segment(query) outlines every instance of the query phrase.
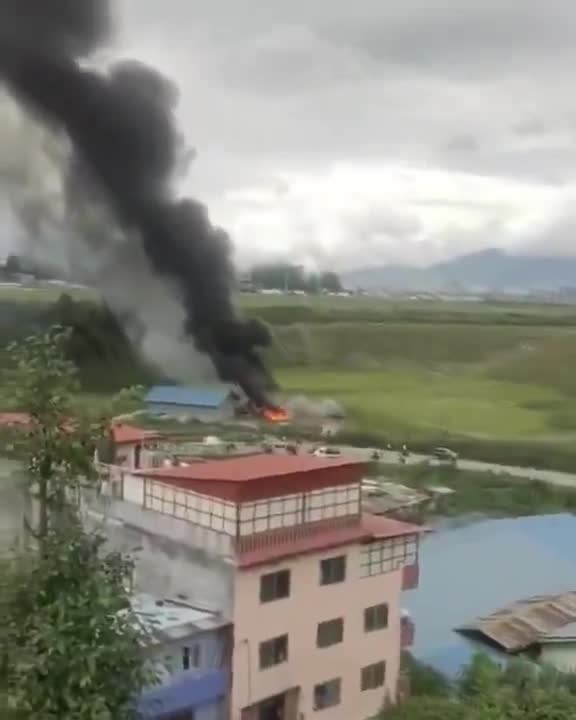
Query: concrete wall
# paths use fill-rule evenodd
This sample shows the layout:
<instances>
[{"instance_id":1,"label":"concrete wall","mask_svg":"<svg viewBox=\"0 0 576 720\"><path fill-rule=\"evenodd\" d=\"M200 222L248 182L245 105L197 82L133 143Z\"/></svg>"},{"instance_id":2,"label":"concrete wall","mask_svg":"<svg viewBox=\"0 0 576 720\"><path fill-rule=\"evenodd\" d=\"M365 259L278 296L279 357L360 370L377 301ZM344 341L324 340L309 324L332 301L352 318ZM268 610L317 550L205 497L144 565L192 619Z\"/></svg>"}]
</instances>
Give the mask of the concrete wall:
<instances>
[{"instance_id":1,"label":"concrete wall","mask_svg":"<svg viewBox=\"0 0 576 720\"><path fill-rule=\"evenodd\" d=\"M100 527L106 536L110 547L133 557L135 561L134 585L136 590L163 597L180 597L193 604L230 615L232 609L233 567L231 560L223 551L218 552L219 539L213 531L195 526L190 523L152 511L145 510L133 503L108 498L92 499L84 505L84 513L88 527Z\"/></svg>"},{"instance_id":2,"label":"concrete wall","mask_svg":"<svg viewBox=\"0 0 576 720\"><path fill-rule=\"evenodd\" d=\"M399 673L402 570L361 578L360 559L360 546L355 545L318 554L302 556L298 559L239 572L235 589L234 624L233 687L231 706L231 720L238 720L241 716L241 709L292 688L301 687L299 712L306 718L316 714L313 707L313 689L316 684L341 677L341 705L321 711L324 720L360 720L375 715L381 708L386 695L395 699ZM289 598L261 604L259 599L260 575L285 568L291 569L291 594ZM289 635L288 661L269 669L259 670L259 643L285 633ZM319 585L319 563L320 559L347 554L347 577L343 583L326 586ZM317 623L340 617L344 617L344 642L319 650L316 646ZM360 679L361 668L382 660L387 662L386 687L361 692ZM364 633L364 609L383 602L389 603L389 628L369 633Z\"/></svg>"},{"instance_id":3,"label":"concrete wall","mask_svg":"<svg viewBox=\"0 0 576 720\"><path fill-rule=\"evenodd\" d=\"M543 663L551 665L560 671L574 673L576 670L576 641L571 642L551 643L544 644L541 649L540 659Z\"/></svg>"}]
</instances>

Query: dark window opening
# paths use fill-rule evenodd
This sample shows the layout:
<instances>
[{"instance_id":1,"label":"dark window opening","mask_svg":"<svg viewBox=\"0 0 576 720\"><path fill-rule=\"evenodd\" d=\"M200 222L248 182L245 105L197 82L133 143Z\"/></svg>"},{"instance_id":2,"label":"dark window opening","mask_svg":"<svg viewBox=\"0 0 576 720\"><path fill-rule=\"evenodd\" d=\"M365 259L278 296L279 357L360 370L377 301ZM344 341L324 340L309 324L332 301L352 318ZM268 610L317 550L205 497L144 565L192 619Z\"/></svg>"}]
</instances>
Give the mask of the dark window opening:
<instances>
[{"instance_id":1,"label":"dark window opening","mask_svg":"<svg viewBox=\"0 0 576 720\"><path fill-rule=\"evenodd\" d=\"M317 647L322 648L331 646L343 642L344 623L342 618L339 618L319 623L317 627Z\"/></svg>"},{"instance_id":2,"label":"dark window opening","mask_svg":"<svg viewBox=\"0 0 576 720\"><path fill-rule=\"evenodd\" d=\"M365 632L369 632L381 629L384 629L388 627L388 604L383 603L365 609L364 614L364 626Z\"/></svg>"},{"instance_id":3,"label":"dark window opening","mask_svg":"<svg viewBox=\"0 0 576 720\"><path fill-rule=\"evenodd\" d=\"M285 662L288 658L288 635L283 635L260 643L259 650L260 669L265 669Z\"/></svg>"},{"instance_id":4,"label":"dark window opening","mask_svg":"<svg viewBox=\"0 0 576 720\"><path fill-rule=\"evenodd\" d=\"M320 581L321 585L326 585L344 582L346 575L346 555L325 559L320 562Z\"/></svg>"},{"instance_id":5,"label":"dark window opening","mask_svg":"<svg viewBox=\"0 0 576 720\"><path fill-rule=\"evenodd\" d=\"M361 670L361 690L365 691L378 688L383 686L385 682L386 666L385 660L365 667Z\"/></svg>"},{"instance_id":6,"label":"dark window opening","mask_svg":"<svg viewBox=\"0 0 576 720\"><path fill-rule=\"evenodd\" d=\"M260 576L260 601L263 603L289 597L290 593L290 572L289 569Z\"/></svg>"}]
</instances>

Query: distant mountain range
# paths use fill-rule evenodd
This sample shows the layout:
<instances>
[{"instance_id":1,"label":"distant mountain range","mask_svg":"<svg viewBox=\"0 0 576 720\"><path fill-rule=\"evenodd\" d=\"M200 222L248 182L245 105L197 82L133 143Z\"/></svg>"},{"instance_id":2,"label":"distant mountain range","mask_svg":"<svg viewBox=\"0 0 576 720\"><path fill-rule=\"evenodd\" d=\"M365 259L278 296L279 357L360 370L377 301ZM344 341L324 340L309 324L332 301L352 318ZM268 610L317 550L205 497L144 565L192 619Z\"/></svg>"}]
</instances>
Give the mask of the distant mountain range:
<instances>
[{"instance_id":1,"label":"distant mountain range","mask_svg":"<svg viewBox=\"0 0 576 720\"><path fill-rule=\"evenodd\" d=\"M576 257L542 256L517 254L513 255L497 249L488 250L460 256L450 261L437 263L424 268L418 268L405 265L395 265L368 267L340 274L343 284L352 289L428 292L454 292L458 291L479 292L528 291L534 290L555 291L568 287L576 287Z\"/></svg>"}]
</instances>

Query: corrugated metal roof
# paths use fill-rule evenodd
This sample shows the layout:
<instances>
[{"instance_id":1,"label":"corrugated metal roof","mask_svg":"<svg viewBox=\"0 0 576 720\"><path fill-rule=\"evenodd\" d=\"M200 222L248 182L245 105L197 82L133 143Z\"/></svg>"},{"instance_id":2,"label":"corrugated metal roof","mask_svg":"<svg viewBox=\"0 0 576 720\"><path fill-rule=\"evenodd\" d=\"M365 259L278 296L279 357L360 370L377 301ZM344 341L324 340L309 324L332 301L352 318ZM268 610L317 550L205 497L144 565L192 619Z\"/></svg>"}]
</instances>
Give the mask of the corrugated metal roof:
<instances>
[{"instance_id":1,"label":"corrugated metal roof","mask_svg":"<svg viewBox=\"0 0 576 720\"><path fill-rule=\"evenodd\" d=\"M133 596L131 603L133 611L146 628L156 643L163 643L185 638L197 633L218 628L228 624L224 618L216 613L192 607L188 605L165 599L158 599L145 593L141 593Z\"/></svg>"},{"instance_id":2,"label":"corrugated metal roof","mask_svg":"<svg viewBox=\"0 0 576 720\"><path fill-rule=\"evenodd\" d=\"M539 642L554 632L576 621L576 590L556 595L536 596L516 602L483 618L480 618L471 624L457 629L459 632L477 634L508 652L512 653L521 651Z\"/></svg>"},{"instance_id":3,"label":"corrugated metal roof","mask_svg":"<svg viewBox=\"0 0 576 720\"><path fill-rule=\"evenodd\" d=\"M175 405L208 408L219 408L226 400L232 391L231 387L224 385L217 385L213 386L156 386L151 388L145 399L145 403Z\"/></svg>"},{"instance_id":4,"label":"corrugated metal roof","mask_svg":"<svg viewBox=\"0 0 576 720\"><path fill-rule=\"evenodd\" d=\"M254 480L315 471L338 467L364 465L364 461L355 458L339 456L334 458L321 458L311 455L276 455L260 454L255 455L213 460L193 465L141 470L138 474L152 478L160 479L165 482L193 480L242 483Z\"/></svg>"},{"instance_id":5,"label":"corrugated metal roof","mask_svg":"<svg viewBox=\"0 0 576 720\"><path fill-rule=\"evenodd\" d=\"M576 621L567 624L565 626L547 634L545 637L540 639L540 643L548 643L572 641L576 640Z\"/></svg>"}]
</instances>

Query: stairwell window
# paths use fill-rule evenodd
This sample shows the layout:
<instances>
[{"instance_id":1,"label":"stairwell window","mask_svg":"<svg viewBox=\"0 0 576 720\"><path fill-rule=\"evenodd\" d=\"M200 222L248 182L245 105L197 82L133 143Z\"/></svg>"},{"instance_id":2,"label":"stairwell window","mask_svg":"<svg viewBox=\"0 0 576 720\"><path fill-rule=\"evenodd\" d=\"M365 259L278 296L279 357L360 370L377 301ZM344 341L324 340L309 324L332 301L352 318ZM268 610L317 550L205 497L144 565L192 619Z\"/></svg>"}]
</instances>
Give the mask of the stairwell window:
<instances>
[{"instance_id":1,"label":"stairwell window","mask_svg":"<svg viewBox=\"0 0 576 720\"><path fill-rule=\"evenodd\" d=\"M288 657L288 635L286 634L260 643L259 650L259 662L261 670L275 666L287 661Z\"/></svg>"},{"instance_id":2,"label":"stairwell window","mask_svg":"<svg viewBox=\"0 0 576 720\"><path fill-rule=\"evenodd\" d=\"M320 585L327 585L339 583L345 581L346 575L346 555L334 557L325 559L320 562Z\"/></svg>"}]
</instances>

